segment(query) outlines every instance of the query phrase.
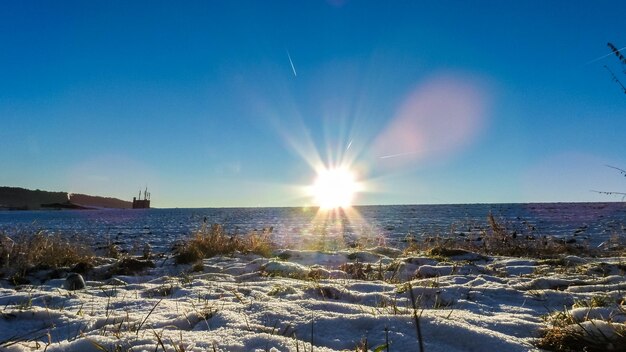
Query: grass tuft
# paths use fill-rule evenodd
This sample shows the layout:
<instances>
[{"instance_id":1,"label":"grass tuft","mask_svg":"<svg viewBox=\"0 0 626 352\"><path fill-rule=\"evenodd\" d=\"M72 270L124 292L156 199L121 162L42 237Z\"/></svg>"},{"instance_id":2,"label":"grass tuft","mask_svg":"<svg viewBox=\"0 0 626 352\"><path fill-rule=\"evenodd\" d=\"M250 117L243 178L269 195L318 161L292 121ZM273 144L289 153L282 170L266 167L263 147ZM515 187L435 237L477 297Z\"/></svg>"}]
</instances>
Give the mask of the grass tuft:
<instances>
[{"instance_id":1,"label":"grass tuft","mask_svg":"<svg viewBox=\"0 0 626 352\"><path fill-rule=\"evenodd\" d=\"M246 236L232 235L227 234L221 225L215 223L209 227L204 224L190 240L179 246L176 250L175 258L178 264L184 264L195 263L204 258L212 257L217 255L232 254L236 252L245 253L253 253L268 257L272 255L273 247L270 240L271 228L260 231L253 231Z\"/></svg>"},{"instance_id":2,"label":"grass tuft","mask_svg":"<svg viewBox=\"0 0 626 352\"><path fill-rule=\"evenodd\" d=\"M538 347L546 350L558 352L567 352L582 351L593 352L616 351L622 351L626 343L626 325L622 323L614 322L609 319L583 319L583 321L578 321L567 311L560 311L552 314L549 319L550 326L543 331L542 335L537 344Z\"/></svg>"},{"instance_id":3,"label":"grass tuft","mask_svg":"<svg viewBox=\"0 0 626 352\"><path fill-rule=\"evenodd\" d=\"M79 238L71 238L56 234L49 234L43 231L39 231L33 234L21 234L12 238L9 237L5 234L0 234L3 237L0 245L0 277L6 276L12 278L14 282L22 282L27 274L35 270L54 269L76 265L80 263L89 263L93 261L94 255L90 248Z\"/></svg>"},{"instance_id":4,"label":"grass tuft","mask_svg":"<svg viewBox=\"0 0 626 352\"><path fill-rule=\"evenodd\" d=\"M462 254L464 250L490 256L499 256L545 258L554 258L564 255L607 256L621 255L626 248L625 244L620 239L611 239L611 245L604 248L590 248L587 243L580 241L569 241L558 237L538 234L532 226L525 230L521 229L517 226L498 219L491 213L487 216L488 227L479 232L461 236L456 235L427 237L420 241L410 241L404 253L424 252L444 258L450 256Z\"/></svg>"}]
</instances>

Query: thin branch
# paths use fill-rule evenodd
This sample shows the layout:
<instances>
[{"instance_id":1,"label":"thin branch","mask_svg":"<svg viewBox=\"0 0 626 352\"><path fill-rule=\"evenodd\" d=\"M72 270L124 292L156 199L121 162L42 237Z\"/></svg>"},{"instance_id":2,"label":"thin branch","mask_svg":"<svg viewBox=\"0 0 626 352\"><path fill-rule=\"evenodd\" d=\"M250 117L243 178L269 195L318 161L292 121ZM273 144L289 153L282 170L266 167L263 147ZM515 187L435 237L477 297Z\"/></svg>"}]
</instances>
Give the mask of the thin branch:
<instances>
[{"instance_id":1,"label":"thin branch","mask_svg":"<svg viewBox=\"0 0 626 352\"><path fill-rule=\"evenodd\" d=\"M608 70L612 77L613 81L617 83L621 87L625 94L626 94L626 88L621 82L615 75L612 70L605 65L603 66Z\"/></svg>"},{"instance_id":2,"label":"thin branch","mask_svg":"<svg viewBox=\"0 0 626 352\"><path fill-rule=\"evenodd\" d=\"M626 193L622 192L618 192L604 191L591 190L591 192L600 193L598 194L613 195L620 195L622 196L621 200L624 201L626 198Z\"/></svg>"},{"instance_id":3,"label":"thin branch","mask_svg":"<svg viewBox=\"0 0 626 352\"><path fill-rule=\"evenodd\" d=\"M626 170L616 167L609 165L604 165L606 166L613 169L618 170L622 175L626 176Z\"/></svg>"},{"instance_id":4,"label":"thin branch","mask_svg":"<svg viewBox=\"0 0 626 352\"><path fill-rule=\"evenodd\" d=\"M626 58L621 52L622 49L617 49L613 44L609 42L607 45L616 56L623 65L626 65Z\"/></svg>"},{"instance_id":5,"label":"thin branch","mask_svg":"<svg viewBox=\"0 0 626 352\"><path fill-rule=\"evenodd\" d=\"M601 194L610 195L622 195L626 196L626 193L622 192L603 191L592 190L589 191L597 193Z\"/></svg>"}]
</instances>

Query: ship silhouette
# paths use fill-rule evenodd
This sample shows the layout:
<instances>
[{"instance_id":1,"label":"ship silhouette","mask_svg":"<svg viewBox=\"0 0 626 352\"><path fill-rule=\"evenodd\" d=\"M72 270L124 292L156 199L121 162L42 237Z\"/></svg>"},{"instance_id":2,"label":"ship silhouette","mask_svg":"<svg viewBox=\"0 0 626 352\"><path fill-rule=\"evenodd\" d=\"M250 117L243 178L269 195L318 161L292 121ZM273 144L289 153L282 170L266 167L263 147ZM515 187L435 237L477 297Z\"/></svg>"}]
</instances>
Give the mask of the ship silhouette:
<instances>
[{"instance_id":1,"label":"ship silhouette","mask_svg":"<svg viewBox=\"0 0 626 352\"><path fill-rule=\"evenodd\" d=\"M139 192L138 197L133 197L133 201L132 206L133 209L149 209L150 207L150 194L147 190L147 186L146 188L143 192L143 200L142 197L142 192L140 189Z\"/></svg>"}]
</instances>

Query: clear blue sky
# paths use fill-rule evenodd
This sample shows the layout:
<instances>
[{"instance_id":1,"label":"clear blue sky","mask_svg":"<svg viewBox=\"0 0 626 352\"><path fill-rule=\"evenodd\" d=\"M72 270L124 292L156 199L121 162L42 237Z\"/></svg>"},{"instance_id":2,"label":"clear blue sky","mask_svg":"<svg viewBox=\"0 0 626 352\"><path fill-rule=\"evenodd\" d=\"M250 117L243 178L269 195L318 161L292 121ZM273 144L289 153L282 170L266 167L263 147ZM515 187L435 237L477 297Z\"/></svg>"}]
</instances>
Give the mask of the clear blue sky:
<instances>
[{"instance_id":1,"label":"clear blue sky","mask_svg":"<svg viewBox=\"0 0 626 352\"><path fill-rule=\"evenodd\" d=\"M284 206L309 204L298 186L311 184L316 174L307 163L317 151L322 161L349 160L369 190L356 199L361 204L513 202L620 200L590 190L626 191L626 179L605 164L626 168L626 97L602 66L606 64L626 79L614 56L588 63L608 53L607 41L626 47L626 4L622 1L201 1L197 2L129 1L4 1L0 3L0 185L86 193L130 199L140 187L149 186L156 207L247 206Z\"/></svg>"}]
</instances>

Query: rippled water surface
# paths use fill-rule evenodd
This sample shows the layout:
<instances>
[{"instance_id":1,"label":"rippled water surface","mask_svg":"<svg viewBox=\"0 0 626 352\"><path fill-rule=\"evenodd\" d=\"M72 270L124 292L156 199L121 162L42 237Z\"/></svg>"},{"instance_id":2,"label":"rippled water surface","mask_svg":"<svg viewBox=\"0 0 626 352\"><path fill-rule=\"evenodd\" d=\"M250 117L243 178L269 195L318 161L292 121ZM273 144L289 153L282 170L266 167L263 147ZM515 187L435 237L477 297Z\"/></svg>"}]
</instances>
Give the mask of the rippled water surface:
<instances>
[{"instance_id":1,"label":"rippled water surface","mask_svg":"<svg viewBox=\"0 0 626 352\"><path fill-rule=\"evenodd\" d=\"M252 230L273 227L272 235L277 242L288 243L304 236L339 234L345 238L357 238L361 236L373 236L384 240L388 244L400 244L409 236L416 237L453 234L459 236L468 236L488 227L487 217L490 212L511 230L521 234L546 235L573 238L596 245L613 236L626 236L626 205L622 203L544 203L536 204L420 205L372 206L355 207L359 217L342 215L316 218L317 208L229 208L122 210L0 211L0 230L10 234L40 230L85 235L97 243L115 242L125 247L142 244L147 242L158 248L166 248L177 240L187 237L202 226L203 222L223 224L229 233L244 234Z\"/></svg>"}]
</instances>

